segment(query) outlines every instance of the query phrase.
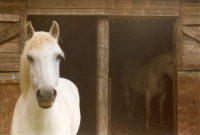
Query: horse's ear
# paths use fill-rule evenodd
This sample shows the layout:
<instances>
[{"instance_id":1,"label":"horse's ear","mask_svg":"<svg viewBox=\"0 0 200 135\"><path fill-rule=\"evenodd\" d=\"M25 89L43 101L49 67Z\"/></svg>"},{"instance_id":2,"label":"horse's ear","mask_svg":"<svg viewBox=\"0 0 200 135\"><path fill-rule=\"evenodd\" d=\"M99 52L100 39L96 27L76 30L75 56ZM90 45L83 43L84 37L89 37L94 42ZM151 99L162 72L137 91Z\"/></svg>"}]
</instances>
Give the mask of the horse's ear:
<instances>
[{"instance_id":1,"label":"horse's ear","mask_svg":"<svg viewBox=\"0 0 200 135\"><path fill-rule=\"evenodd\" d=\"M29 39L33 37L31 36L33 36L35 32L31 22L30 20L26 25L26 38Z\"/></svg>"},{"instance_id":2,"label":"horse's ear","mask_svg":"<svg viewBox=\"0 0 200 135\"><path fill-rule=\"evenodd\" d=\"M56 21L53 21L53 23L50 30L50 34L55 38L58 39L60 33L59 28L59 27Z\"/></svg>"}]
</instances>

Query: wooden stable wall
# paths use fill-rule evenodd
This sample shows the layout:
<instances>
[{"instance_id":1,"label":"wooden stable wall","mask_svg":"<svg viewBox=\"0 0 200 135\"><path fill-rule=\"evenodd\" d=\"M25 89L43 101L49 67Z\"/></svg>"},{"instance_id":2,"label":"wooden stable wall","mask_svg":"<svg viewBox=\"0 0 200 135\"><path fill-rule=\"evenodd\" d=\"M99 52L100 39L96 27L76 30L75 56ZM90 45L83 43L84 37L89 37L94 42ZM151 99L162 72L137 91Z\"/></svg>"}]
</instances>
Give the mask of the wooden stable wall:
<instances>
[{"instance_id":1,"label":"wooden stable wall","mask_svg":"<svg viewBox=\"0 0 200 135\"><path fill-rule=\"evenodd\" d=\"M130 0L86 0L88 1L79 0L73 1L75 0L59 1L59 2L55 0L50 1L46 0L42 1L38 0L28 0L27 3L27 14L36 15L52 15L50 14L57 15L91 15L112 16L172 16L177 17L179 14L178 10L179 8L179 1L174 0L170 1L145 1L136 0L138 1Z\"/></svg>"},{"instance_id":2,"label":"wooden stable wall","mask_svg":"<svg viewBox=\"0 0 200 135\"><path fill-rule=\"evenodd\" d=\"M15 104L17 100L19 97L20 92L19 89L19 74L17 73L1 73L0 76L0 121L0 135L10 135L11 122L12 116L14 109Z\"/></svg>"},{"instance_id":3,"label":"wooden stable wall","mask_svg":"<svg viewBox=\"0 0 200 135\"><path fill-rule=\"evenodd\" d=\"M12 74L19 71L19 58L25 42L25 29L26 17L29 15L76 15L84 16L85 15L100 16L97 24L98 28L98 41L97 46L98 50L97 88L97 111L98 109L97 118L97 134L101 135L105 135L109 134L109 95L108 82L109 44L109 19L112 18L152 18L156 19L160 18L165 19L165 18L176 19L177 21L175 29L176 35L176 53L177 87L177 109L178 107L177 114L178 134L182 135L187 134L193 134L198 133L199 125L200 121L199 116L199 92L200 64L200 20L200 3L181 3L177 0L161 0L163 1L155 0L78 0L11 0L3 0L0 4L0 74L7 74L9 71ZM0 98L1 106L0 107L0 118L4 120L0 122L0 134L5 135L9 134L9 126L11 118L11 111L14 106L13 101L17 99L14 96L12 99ZM12 93L19 94L18 84L12 82L6 83L4 82L5 76L0 83L0 97L4 97ZM11 101L9 105L5 104L7 101ZM9 112L9 117L3 117ZM5 129L5 125L8 125L6 131L1 129ZM182 0L181 2L188 1L192 0ZM3 107L7 107L2 112Z\"/></svg>"},{"instance_id":4,"label":"wooden stable wall","mask_svg":"<svg viewBox=\"0 0 200 135\"><path fill-rule=\"evenodd\" d=\"M177 24L177 31L178 29L177 36L177 68L178 72L177 77L177 115L178 135L182 135L186 134L193 135L199 134L200 124L199 126L200 120L200 108L199 104L200 98L200 81L199 83L200 74L199 70L200 70L200 18L200 4L192 3L194 4L182 4L180 7L180 16L178 19Z\"/></svg>"}]
</instances>

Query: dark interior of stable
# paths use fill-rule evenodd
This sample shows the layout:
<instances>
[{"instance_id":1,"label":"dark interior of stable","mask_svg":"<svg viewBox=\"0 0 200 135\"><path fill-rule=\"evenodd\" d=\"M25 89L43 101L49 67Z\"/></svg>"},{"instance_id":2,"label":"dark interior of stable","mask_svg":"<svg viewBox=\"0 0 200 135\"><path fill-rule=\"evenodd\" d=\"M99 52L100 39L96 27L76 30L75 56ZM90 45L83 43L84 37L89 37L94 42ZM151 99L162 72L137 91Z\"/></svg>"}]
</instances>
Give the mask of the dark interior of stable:
<instances>
[{"instance_id":1,"label":"dark interior of stable","mask_svg":"<svg viewBox=\"0 0 200 135\"><path fill-rule=\"evenodd\" d=\"M146 121L144 96L142 96L136 101L135 112L135 118L130 120L128 116L126 108L124 95L122 87L122 69L125 62L132 59L144 59L147 61L151 59L154 56L169 49L169 50L173 50L173 30L174 20L168 19L155 19L157 20L149 19L114 19L110 21L110 55L109 72L109 76L112 80L111 87L112 87L111 94L111 135L130 134L135 134L142 135L146 133L145 126L145 121ZM151 104L150 129L151 130L147 133L151 135L169 134L173 134L174 121L173 116L173 83L172 79L166 76L168 82L166 99L164 105L164 112L165 128L163 129L160 125L159 120L158 101L158 97L153 98Z\"/></svg>"},{"instance_id":2,"label":"dark interior of stable","mask_svg":"<svg viewBox=\"0 0 200 135\"><path fill-rule=\"evenodd\" d=\"M60 76L68 79L75 83L79 90L80 98L81 120L80 128L78 134L79 135L85 134L92 135L96 133L96 94L97 81L96 76L97 70L97 50L96 46L97 42L97 20L95 17L63 16L28 16L28 21L32 21L32 24L36 31L49 31L53 20L57 21L59 25L60 29L60 33L59 44L63 50L65 54L65 61L61 62L60 72Z\"/></svg>"}]
</instances>

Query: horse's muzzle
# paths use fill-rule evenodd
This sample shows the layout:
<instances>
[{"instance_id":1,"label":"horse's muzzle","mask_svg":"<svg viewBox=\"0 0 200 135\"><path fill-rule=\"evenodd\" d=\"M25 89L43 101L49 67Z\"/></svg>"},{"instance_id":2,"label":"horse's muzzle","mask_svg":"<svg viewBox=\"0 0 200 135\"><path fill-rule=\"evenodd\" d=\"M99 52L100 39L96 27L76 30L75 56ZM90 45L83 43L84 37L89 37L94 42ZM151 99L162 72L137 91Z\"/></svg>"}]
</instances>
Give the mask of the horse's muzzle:
<instances>
[{"instance_id":1,"label":"horse's muzzle","mask_svg":"<svg viewBox=\"0 0 200 135\"><path fill-rule=\"evenodd\" d=\"M45 90L46 91L41 90L37 90L36 96L37 98L38 103L40 107L46 109L52 107L54 102L57 95L57 94L56 90L47 90L49 91Z\"/></svg>"}]
</instances>

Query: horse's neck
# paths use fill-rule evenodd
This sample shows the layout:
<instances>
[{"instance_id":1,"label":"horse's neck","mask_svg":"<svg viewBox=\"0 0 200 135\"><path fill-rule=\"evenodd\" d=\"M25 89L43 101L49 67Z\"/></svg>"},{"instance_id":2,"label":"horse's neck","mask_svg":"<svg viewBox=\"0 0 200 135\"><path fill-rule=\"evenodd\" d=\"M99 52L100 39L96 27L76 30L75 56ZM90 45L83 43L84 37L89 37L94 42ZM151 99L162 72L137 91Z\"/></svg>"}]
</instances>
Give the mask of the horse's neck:
<instances>
[{"instance_id":1,"label":"horse's neck","mask_svg":"<svg viewBox=\"0 0 200 135\"><path fill-rule=\"evenodd\" d=\"M165 74L164 72L164 68L160 57L156 57L153 59L152 60L149 64L150 64L149 68L150 66L150 69L155 76L156 77L160 79L162 79Z\"/></svg>"}]
</instances>

